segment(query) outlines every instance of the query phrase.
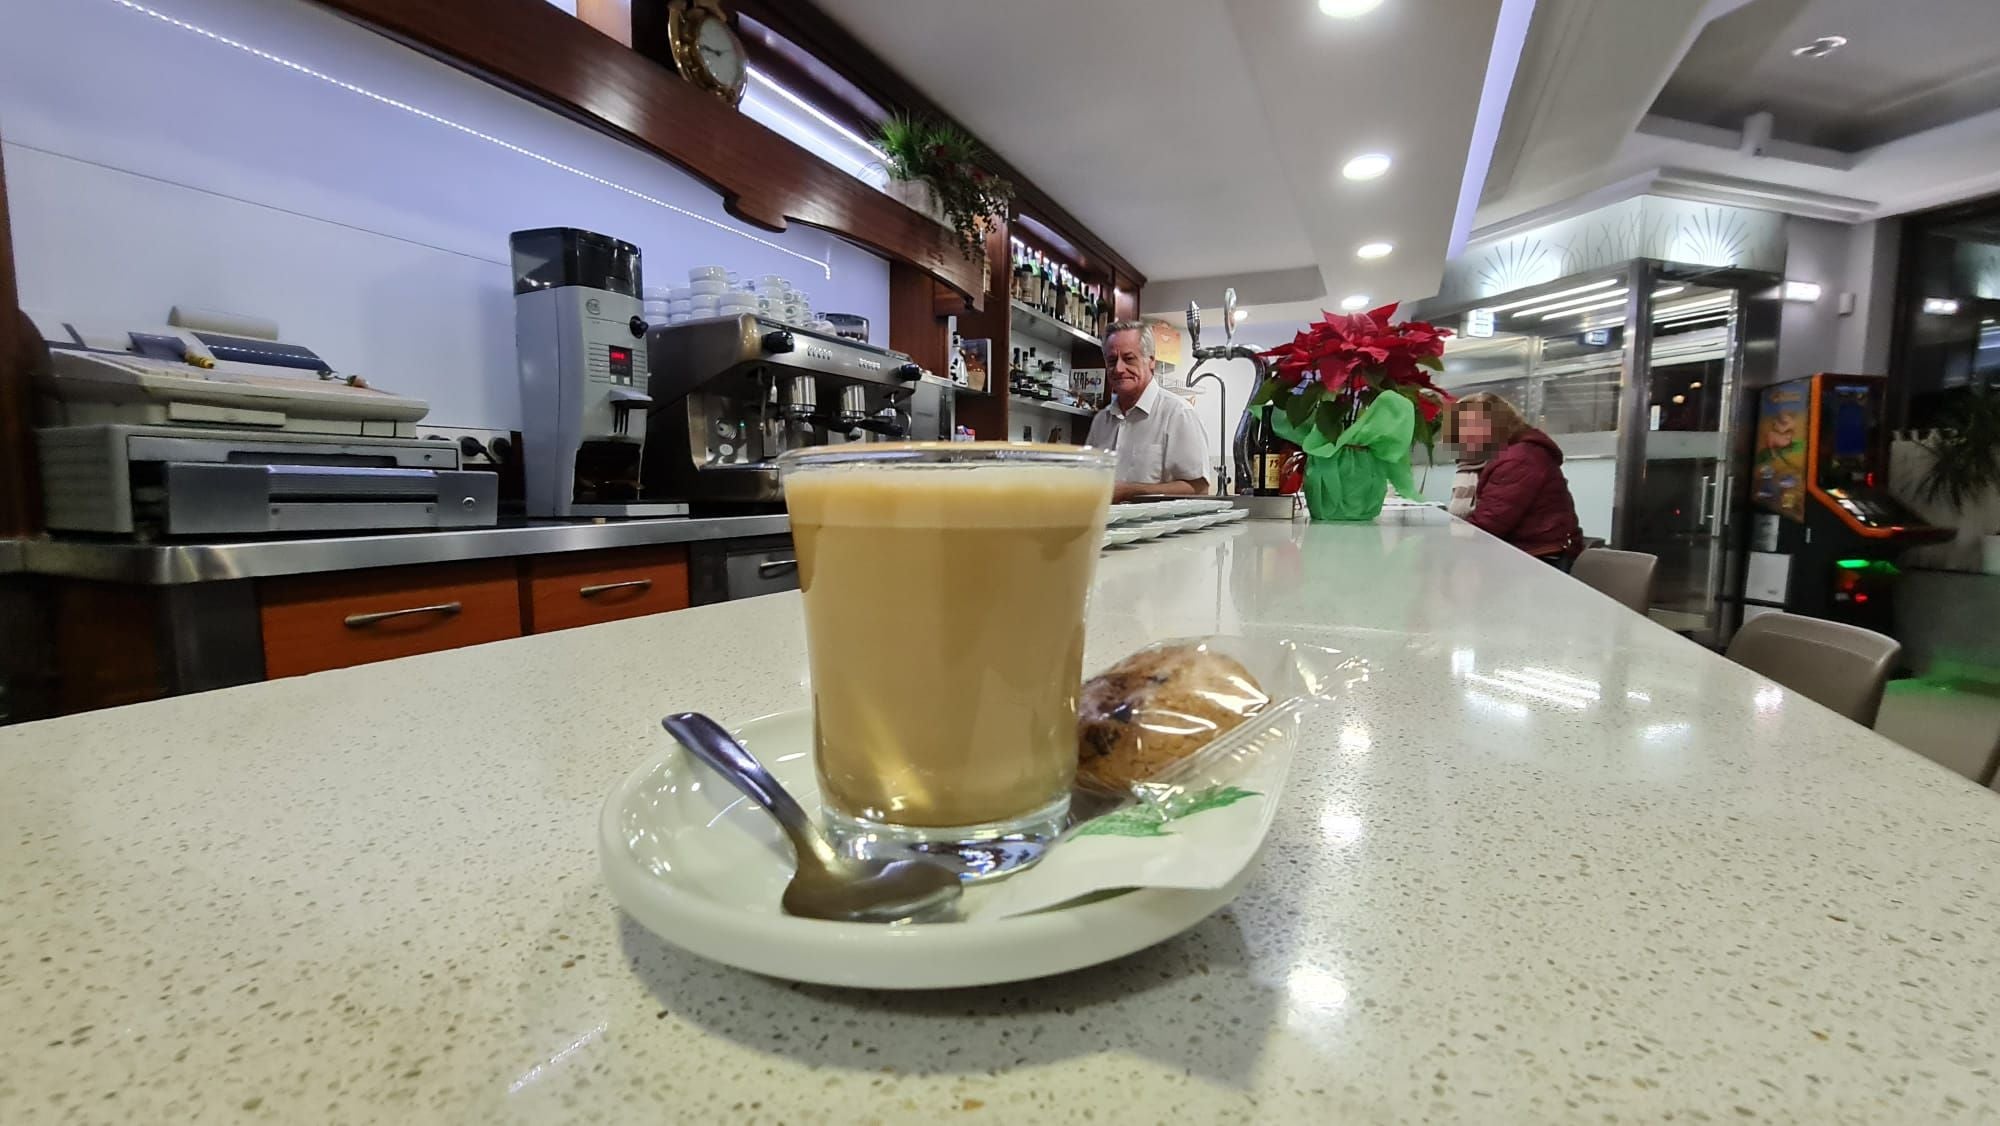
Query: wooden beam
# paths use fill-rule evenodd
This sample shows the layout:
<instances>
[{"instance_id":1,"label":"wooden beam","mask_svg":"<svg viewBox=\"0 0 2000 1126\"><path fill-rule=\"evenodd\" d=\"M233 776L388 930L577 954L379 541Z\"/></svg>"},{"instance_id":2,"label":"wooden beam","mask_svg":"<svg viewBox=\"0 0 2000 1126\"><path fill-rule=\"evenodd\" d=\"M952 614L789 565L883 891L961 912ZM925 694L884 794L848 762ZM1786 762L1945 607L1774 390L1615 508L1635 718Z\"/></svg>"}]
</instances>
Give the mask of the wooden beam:
<instances>
[{"instance_id":1,"label":"wooden beam","mask_svg":"<svg viewBox=\"0 0 2000 1126\"><path fill-rule=\"evenodd\" d=\"M857 38L808 0L731 0L737 10L774 29L835 70L874 101L915 115L956 122L944 109L898 73ZM1074 245L1086 271L1122 276L1128 286L1139 289L1147 281L1142 273L1001 155L993 153L992 170L1016 184L1018 207Z\"/></svg>"},{"instance_id":2,"label":"wooden beam","mask_svg":"<svg viewBox=\"0 0 2000 1126\"><path fill-rule=\"evenodd\" d=\"M778 232L794 221L831 231L897 261L916 266L975 302L983 300L982 263L962 257L952 232L836 168L654 62L542 0L320 0L326 6L477 75L527 95L676 163L716 189L732 216Z\"/></svg>"},{"instance_id":3,"label":"wooden beam","mask_svg":"<svg viewBox=\"0 0 2000 1126\"><path fill-rule=\"evenodd\" d=\"M5 181L4 155L0 155L0 536L27 536L42 531L40 487L31 426L34 395L31 381L41 340L19 308L19 295L15 276Z\"/></svg>"}]
</instances>

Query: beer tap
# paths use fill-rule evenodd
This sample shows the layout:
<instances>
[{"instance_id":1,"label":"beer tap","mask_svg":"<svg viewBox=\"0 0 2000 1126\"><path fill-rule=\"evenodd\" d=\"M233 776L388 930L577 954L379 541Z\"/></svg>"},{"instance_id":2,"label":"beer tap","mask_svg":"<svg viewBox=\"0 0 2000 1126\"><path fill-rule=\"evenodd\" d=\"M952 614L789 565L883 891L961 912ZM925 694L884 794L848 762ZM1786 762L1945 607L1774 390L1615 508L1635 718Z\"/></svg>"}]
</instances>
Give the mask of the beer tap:
<instances>
[{"instance_id":1,"label":"beer tap","mask_svg":"<svg viewBox=\"0 0 2000 1126\"><path fill-rule=\"evenodd\" d=\"M1186 316L1191 352L1195 361L1188 382L1190 388L1212 378L1218 385L1218 436L1229 434L1226 384L1216 372L1197 374L1205 362L1244 359L1252 362L1254 373L1253 389L1263 386L1268 374L1268 365L1256 349L1233 343L1237 303L1236 291L1231 287L1226 289L1223 300L1225 341L1223 345L1204 348L1200 344L1200 307L1190 300ZM1218 485L1224 495L1232 489L1235 479L1248 479L1248 459L1244 444L1246 440L1248 416L1246 409L1235 432L1231 445ZM1228 462L1235 462L1233 476Z\"/></svg>"}]
</instances>

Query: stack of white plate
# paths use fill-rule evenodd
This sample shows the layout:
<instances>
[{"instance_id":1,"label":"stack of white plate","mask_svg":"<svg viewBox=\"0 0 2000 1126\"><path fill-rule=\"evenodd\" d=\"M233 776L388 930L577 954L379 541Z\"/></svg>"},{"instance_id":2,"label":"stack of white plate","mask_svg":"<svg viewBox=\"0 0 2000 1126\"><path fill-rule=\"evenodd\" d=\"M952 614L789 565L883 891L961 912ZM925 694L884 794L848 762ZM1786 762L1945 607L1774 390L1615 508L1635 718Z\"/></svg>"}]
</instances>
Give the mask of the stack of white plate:
<instances>
[{"instance_id":1,"label":"stack of white plate","mask_svg":"<svg viewBox=\"0 0 2000 1126\"><path fill-rule=\"evenodd\" d=\"M1247 516L1247 512L1233 506L1230 501L1217 498L1187 498L1113 505L1108 518L1105 543L1107 547L1146 541L1237 521Z\"/></svg>"}]
</instances>

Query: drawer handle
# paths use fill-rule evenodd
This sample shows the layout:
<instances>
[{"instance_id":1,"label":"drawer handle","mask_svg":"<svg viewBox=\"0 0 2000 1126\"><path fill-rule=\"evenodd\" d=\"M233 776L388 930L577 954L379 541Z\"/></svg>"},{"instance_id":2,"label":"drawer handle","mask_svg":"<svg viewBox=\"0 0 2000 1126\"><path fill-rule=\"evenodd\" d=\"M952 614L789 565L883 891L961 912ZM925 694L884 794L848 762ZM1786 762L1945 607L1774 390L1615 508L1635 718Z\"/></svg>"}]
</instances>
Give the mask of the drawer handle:
<instances>
[{"instance_id":1,"label":"drawer handle","mask_svg":"<svg viewBox=\"0 0 2000 1126\"><path fill-rule=\"evenodd\" d=\"M797 559L791 559L773 560L761 563L758 569L760 576L768 576L785 573L797 569Z\"/></svg>"},{"instance_id":2,"label":"drawer handle","mask_svg":"<svg viewBox=\"0 0 2000 1126\"><path fill-rule=\"evenodd\" d=\"M381 612L348 615L343 622L349 629L363 629L385 621L410 616L432 614L444 616L456 615L462 611L462 602L453 602Z\"/></svg>"},{"instance_id":3,"label":"drawer handle","mask_svg":"<svg viewBox=\"0 0 2000 1126\"><path fill-rule=\"evenodd\" d=\"M650 577L632 580L580 587L578 594L584 598L590 598L603 594L620 590L628 590L646 591L654 584Z\"/></svg>"}]
</instances>

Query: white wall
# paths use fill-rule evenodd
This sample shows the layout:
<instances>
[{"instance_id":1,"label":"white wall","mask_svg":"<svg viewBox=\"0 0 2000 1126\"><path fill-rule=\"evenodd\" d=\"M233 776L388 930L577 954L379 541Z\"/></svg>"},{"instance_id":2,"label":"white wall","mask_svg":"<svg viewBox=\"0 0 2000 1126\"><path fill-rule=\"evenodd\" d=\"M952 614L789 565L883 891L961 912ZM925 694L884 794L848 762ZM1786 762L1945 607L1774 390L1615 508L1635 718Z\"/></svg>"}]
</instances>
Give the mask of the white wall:
<instances>
[{"instance_id":1,"label":"white wall","mask_svg":"<svg viewBox=\"0 0 2000 1126\"><path fill-rule=\"evenodd\" d=\"M337 368L430 400L432 424L516 429L520 423L506 234L518 228L572 224L639 244L648 284L681 284L688 266L720 262L751 276L779 272L810 293L817 308L869 316L878 344L887 340L887 263L835 237L802 227L777 235L729 219L714 191L663 161L403 47L301 0L148 0L159 11L652 197L650 201L183 29L111 0L0 0L0 116L22 303L88 320L159 324L174 303L215 307L276 318L287 338L316 348Z\"/></svg>"},{"instance_id":2,"label":"white wall","mask_svg":"<svg viewBox=\"0 0 2000 1126\"><path fill-rule=\"evenodd\" d=\"M1785 272L1787 280L1819 283L1823 292L1817 303L1785 302L1782 306L1776 376L1780 381L1823 372L1886 373L1892 324L1898 233L1896 220L1850 225L1791 216L1786 221L1787 254ZM1841 293L1854 294L1854 312L1843 316L1839 311Z\"/></svg>"}]
</instances>

